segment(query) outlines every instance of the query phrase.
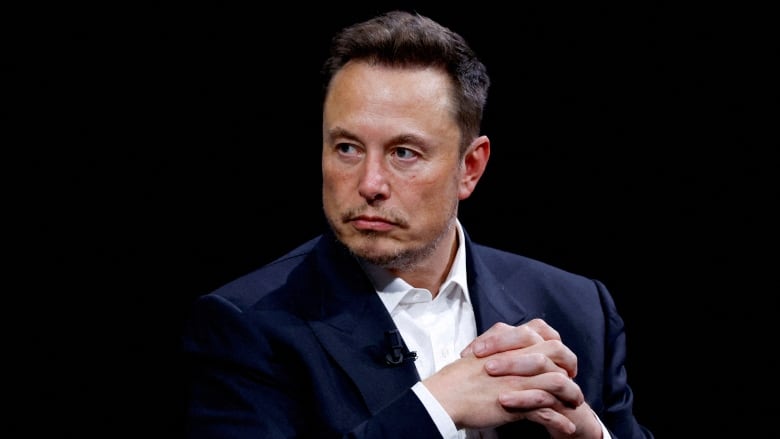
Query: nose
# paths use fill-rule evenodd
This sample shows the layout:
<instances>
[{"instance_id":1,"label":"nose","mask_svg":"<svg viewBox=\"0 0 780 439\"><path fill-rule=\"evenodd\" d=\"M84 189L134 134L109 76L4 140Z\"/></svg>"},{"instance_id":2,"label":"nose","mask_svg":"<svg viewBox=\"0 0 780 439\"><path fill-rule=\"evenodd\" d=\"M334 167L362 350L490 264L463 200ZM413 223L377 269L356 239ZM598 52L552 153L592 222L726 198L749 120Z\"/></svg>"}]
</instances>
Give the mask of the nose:
<instances>
[{"instance_id":1,"label":"nose","mask_svg":"<svg viewBox=\"0 0 780 439\"><path fill-rule=\"evenodd\" d=\"M375 156L367 155L363 163L363 167L358 189L360 195L370 203L384 200L388 198L390 194L389 182L387 176L387 171L384 166L385 164L381 156Z\"/></svg>"}]
</instances>

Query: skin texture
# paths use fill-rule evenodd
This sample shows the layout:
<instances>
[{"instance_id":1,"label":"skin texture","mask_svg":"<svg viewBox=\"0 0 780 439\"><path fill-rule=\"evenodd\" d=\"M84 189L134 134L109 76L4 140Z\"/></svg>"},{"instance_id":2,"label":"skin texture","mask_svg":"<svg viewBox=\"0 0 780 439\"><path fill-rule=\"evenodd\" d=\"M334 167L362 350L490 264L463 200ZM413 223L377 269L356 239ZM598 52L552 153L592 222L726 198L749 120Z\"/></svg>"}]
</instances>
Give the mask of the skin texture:
<instances>
[{"instance_id":1,"label":"skin texture","mask_svg":"<svg viewBox=\"0 0 780 439\"><path fill-rule=\"evenodd\" d=\"M577 375L577 357L562 342L558 332L541 319L535 319L516 327L501 323L496 324L469 344L461 353L461 357L466 358L473 356L486 359L485 370L492 376L499 377L506 376L529 375L524 368L524 361L532 361L525 356L539 353L558 367L557 377L547 373L556 369L548 364L542 370L549 382L542 383L539 387L532 387L519 390L511 386L499 392L498 402L508 411L522 410L526 418L545 425L552 438L603 438L601 426L593 412L588 405L578 387L571 379ZM561 385L559 392L549 392L557 396L553 401L549 399L550 395L539 389L553 389L557 379ZM572 385L578 389L575 393L567 393L573 391ZM570 380L560 380L564 375ZM522 388L527 383L519 383ZM538 358L535 361L545 361Z\"/></svg>"},{"instance_id":2,"label":"skin texture","mask_svg":"<svg viewBox=\"0 0 780 439\"><path fill-rule=\"evenodd\" d=\"M332 78L324 104L322 164L324 213L337 237L356 255L385 268L414 286L427 289L435 296L450 269L458 243L455 225L459 202L471 195L484 172L490 155L490 140L484 135L470 140L464 155L460 153L461 135L453 115L450 78L443 71L429 67L391 67L352 60ZM488 330L464 350L461 357L422 382L449 414L458 428L485 428L525 418L544 425L553 437L601 437L601 426L584 400L581 390L573 380L577 370L577 357L562 343L557 332L540 319L517 327L499 324Z\"/></svg>"},{"instance_id":3,"label":"skin texture","mask_svg":"<svg viewBox=\"0 0 780 439\"><path fill-rule=\"evenodd\" d=\"M324 212L338 238L359 256L386 268L416 286L428 289L434 294L449 269L456 247L455 221L459 201L471 195L486 166L490 149L488 138L483 136L472 141L464 158L459 155L460 135L450 107L450 84L447 76L434 69L395 69L352 61L333 77L324 108L322 169Z\"/></svg>"}]
</instances>

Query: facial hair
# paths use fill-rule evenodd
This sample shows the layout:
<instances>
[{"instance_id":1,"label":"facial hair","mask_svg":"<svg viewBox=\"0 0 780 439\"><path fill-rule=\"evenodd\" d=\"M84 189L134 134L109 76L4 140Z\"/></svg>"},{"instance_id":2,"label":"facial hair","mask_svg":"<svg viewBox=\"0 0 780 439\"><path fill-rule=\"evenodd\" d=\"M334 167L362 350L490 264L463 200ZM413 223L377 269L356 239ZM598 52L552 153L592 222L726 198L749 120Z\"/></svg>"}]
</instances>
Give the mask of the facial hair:
<instances>
[{"instance_id":1,"label":"facial hair","mask_svg":"<svg viewBox=\"0 0 780 439\"><path fill-rule=\"evenodd\" d=\"M391 253L376 254L365 251L361 248L346 246L354 256L371 264L379 266L392 271L411 271L433 254L444 239L455 227L458 203L454 201L450 209L450 213L444 225L434 237L420 246L411 248L400 248ZM404 225L408 224L401 214L388 209L378 211L379 215L397 224ZM363 206L356 208L350 209L341 215L341 221L346 222L362 213L368 206ZM382 238L382 233L374 231L362 231L360 235L369 240ZM332 219L328 218L329 224ZM331 228L335 230L332 223Z\"/></svg>"}]
</instances>

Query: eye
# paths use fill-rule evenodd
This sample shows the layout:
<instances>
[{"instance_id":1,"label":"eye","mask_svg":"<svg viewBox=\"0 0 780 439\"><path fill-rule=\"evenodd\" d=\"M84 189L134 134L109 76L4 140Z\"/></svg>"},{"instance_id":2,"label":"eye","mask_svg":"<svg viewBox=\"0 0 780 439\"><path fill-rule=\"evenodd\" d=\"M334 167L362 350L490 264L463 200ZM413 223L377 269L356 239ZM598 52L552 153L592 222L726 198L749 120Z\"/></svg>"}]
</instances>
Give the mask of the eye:
<instances>
[{"instance_id":1,"label":"eye","mask_svg":"<svg viewBox=\"0 0 780 439\"><path fill-rule=\"evenodd\" d=\"M358 150L356 146L352 144L346 143L338 143L336 146L336 150L340 152L339 153L347 155L354 155L358 153Z\"/></svg>"},{"instance_id":2,"label":"eye","mask_svg":"<svg viewBox=\"0 0 780 439\"><path fill-rule=\"evenodd\" d=\"M413 158L417 157L417 153L410 149L401 147L395 149L394 153L399 159L406 160L415 159Z\"/></svg>"}]
</instances>

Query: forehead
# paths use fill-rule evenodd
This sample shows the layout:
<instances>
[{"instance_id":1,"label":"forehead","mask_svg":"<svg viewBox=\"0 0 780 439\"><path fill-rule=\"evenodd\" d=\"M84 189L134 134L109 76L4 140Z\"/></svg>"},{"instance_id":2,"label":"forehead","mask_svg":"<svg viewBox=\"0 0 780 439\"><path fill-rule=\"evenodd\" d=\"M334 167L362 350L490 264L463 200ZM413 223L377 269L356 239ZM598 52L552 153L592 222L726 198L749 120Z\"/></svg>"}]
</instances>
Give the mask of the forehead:
<instances>
[{"instance_id":1,"label":"forehead","mask_svg":"<svg viewBox=\"0 0 780 439\"><path fill-rule=\"evenodd\" d=\"M351 61L335 74L329 85L325 101L325 110L337 103L341 107L364 111L392 112L397 111L409 112L424 111L440 113L454 117L453 90L451 79L443 70L432 67L399 67Z\"/></svg>"},{"instance_id":2,"label":"forehead","mask_svg":"<svg viewBox=\"0 0 780 439\"><path fill-rule=\"evenodd\" d=\"M457 125L451 97L452 87L449 77L442 70L429 67L402 68L358 62L351 62L335 75L330 85L324 108L324 129L329 132L347 131L365 136L364 140L386 136L413 135L433 143L458 141L460 132Z\"/></svg>"},{"instance_id":3,"label":"forehead","mask_svg":"<svg viewBox=\"0 0 780 439\"><path fill-rule=\"evenodd\" d=\"M327 98L337 92L354 93L361 97L368 98L388 97L417 99L428 102L445 100L449 101L452 93L452 81L443 69L425 66L392 66L361 61L350 61L333 76L329 85Z\"/></svg>"}]
</instances>

